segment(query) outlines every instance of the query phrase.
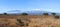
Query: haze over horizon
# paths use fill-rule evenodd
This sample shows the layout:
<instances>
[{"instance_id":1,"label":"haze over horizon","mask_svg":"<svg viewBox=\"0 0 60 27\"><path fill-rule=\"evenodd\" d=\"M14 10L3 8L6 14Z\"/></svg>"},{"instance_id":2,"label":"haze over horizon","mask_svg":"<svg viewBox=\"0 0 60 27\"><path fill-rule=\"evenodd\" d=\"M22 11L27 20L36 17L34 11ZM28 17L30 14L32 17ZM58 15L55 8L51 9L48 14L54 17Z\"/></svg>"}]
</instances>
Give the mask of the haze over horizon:
<instances>
[{"instance_id":1,"label":"haze over horizon","mask_svg":"<svg viewBox=\"0 0 60 27\"><path fill-rule=\"evenodd\" d=\"M10 11L16 10L20 10L20 12L31 11L44 11L53 12L60 13L60 0L0 0L0 13L2 13ZM17 11L15 11L15 12L16 12Z\"/></svg>"}]
</instances>

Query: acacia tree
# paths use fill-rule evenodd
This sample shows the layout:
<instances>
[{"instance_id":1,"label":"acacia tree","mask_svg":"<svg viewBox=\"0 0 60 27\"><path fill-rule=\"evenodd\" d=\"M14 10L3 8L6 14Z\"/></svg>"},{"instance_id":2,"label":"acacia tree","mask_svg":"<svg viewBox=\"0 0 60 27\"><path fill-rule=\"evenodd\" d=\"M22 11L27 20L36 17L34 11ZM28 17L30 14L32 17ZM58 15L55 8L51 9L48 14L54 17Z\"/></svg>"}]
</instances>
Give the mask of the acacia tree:
<instances>
[{"instance_id":1,"label":"acacia tree","mask_svg":"<svg viewBox=\"0 0 60 27\"><path fill-rule=\"evenodd\" d=\"M7 13L4 13L4 15L7 15Z\"/></svg>"},{"instance_id":2,"label":"acacia tree","mask_svg":"<svg viewBox=\"0 0 60 27\"><path fill-rule=\"evenodd\" d=\"M50 15L47 13L43 13L43 15Z\"/></svg>"},{"instance_id":3,"label":"acacia tree","mask_svg":"<svg viewBox=\"0 0 60 27\"><path fill-rule=\"evenodd\" d=\"M57 14L55 13L50 13L55 16Z\"/></svg>"},{"instance_id":4,"label":"acacia tree","mask_svg":"<svg viewBox=\"0 0 60 27\"><path fill-rule=\"evenodd\" d=\"M20 15L29 15L27 13L23 13Z\"/></svg>"}]
</instances>

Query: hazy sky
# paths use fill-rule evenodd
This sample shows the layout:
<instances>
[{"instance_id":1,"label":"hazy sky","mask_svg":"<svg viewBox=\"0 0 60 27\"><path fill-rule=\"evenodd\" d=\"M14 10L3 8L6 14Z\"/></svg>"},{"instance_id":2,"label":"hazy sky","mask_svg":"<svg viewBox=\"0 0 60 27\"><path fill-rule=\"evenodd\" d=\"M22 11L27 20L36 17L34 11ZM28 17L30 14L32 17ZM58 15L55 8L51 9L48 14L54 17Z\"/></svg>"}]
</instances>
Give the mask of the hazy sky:
<instances>
[{"instance_id":1,"label":"hazy sky","mask_svg":"<svg viewBox=\"0 0 60 27\"><path fill-rule=\"evenodd\" d=\"M60 12L60 0L0 0L0 14L2 12L6 12L11 10L15 10L28 11L47 11L56 12Z\"/></svg>"}]
</instances>

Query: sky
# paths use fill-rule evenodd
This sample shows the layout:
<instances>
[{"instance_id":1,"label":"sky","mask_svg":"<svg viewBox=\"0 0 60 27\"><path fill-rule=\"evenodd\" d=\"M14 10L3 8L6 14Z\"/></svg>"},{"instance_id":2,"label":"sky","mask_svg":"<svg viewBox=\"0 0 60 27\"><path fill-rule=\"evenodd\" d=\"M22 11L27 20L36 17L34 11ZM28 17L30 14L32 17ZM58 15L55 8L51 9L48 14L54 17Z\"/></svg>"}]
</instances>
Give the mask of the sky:
<instances>
[{"instance_id":1,"label":"sky","mask_svg":"<svg viewBox=\"0 0 60 27\"><path fill-rule=\"evenodd\" d=\"M2 13L13 10L21 10L22 12L25 11L44 11L55 12L60 13L60 0L0 0L0 13Z\"/></svg>"}]
</instances>

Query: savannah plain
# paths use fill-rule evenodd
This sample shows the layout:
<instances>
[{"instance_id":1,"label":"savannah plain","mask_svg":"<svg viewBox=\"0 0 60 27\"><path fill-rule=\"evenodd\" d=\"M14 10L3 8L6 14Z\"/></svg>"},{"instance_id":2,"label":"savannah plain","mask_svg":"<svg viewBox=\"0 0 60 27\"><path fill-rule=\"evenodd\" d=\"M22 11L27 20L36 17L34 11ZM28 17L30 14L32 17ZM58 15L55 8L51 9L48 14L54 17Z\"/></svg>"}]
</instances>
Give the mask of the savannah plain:
<instances>
[{"instance_id":1,"label":"savannah plain","mask_svg":"<svg viewBox=\"0 0 60 27\"><path fill-rule=\"evenodd\" d=\"M60 17L58 17L51 15L0 15L0 27L60 27Z\"/></svg>"}]
</instances>

